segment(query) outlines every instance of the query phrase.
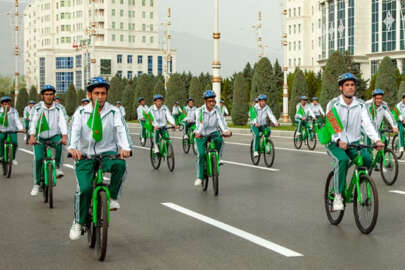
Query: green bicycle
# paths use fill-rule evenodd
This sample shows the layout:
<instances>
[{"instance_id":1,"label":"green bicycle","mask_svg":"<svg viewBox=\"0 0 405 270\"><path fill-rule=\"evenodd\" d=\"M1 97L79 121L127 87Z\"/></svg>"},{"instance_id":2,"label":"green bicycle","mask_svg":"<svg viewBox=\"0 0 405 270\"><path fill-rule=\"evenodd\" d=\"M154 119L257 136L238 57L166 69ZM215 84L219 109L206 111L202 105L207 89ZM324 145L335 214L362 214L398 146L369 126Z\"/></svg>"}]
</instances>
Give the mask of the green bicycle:
<instances>
[{"instance_id":1,"label":"green bicycle","mask_svg":"<svg viewBox=\"0 0 405 270\"><path fill-rule=\"evenodd\" d=\"M189 128L188 133L183 135L182 144L184 153L188 154L191 147L193 150L194 154L197 154L194 131L196 127L194 124L193 126ZM187 138L186 136L187 134Z\"/></svg>"},{"instance_id":2,"label":"green bicycle","mask_svg":"<svg viewBox=\"0 0 405 270\"><path fill-rule=\"evenodd\" d=\"M304 141L306 145L307 145L309 150L314 150L316 146L317 142L317 139L316 134L313 128L314 127L309 124L310 120L306 120L306 122L302 127L302 133L298 135L298 128L295 130L293 140L294 138L294 145L296 149L301 149L303 141Z\"/></svg>"},{"instance_id":3,"label":"green bicycle","mask_svg":"<svg viewBox=\"0 0 405 270\"><path fill-rule=\"evenodd\" d=\"M163 136L159 138L158 145L159 153L155 153L154 150L154 142L151 143L150 152L150 157L151 163L153 168L157 170L160 167L162 158L166 159L168 167L170 172L173 172L175 168L175 157L171 139L169 138L171 137L165 138ZM174 129L174 127L164 127L167 129Z\"/></svg>"},{"instance_id":4,"label":"green bicycle","mask_svg":"<svg viewBox=\"0 0 405 270\"><path fill-rule=\"evenodd\" d=\"M403 155L403 153L404 152L400 151L401 144L400 146L400 134L395 134L393 138L391 147L393 151L398 159L401 159Z\"/></svg>"},{"instance_id":5,"label":"green bicycle","mask_svg":"<svg viewBox=\"0 0 405 270\"><path fill-rule=\"evenodd\" d=\"M10 178L11 177L12 167L12 163L15 157L14 156L14 146L11 141L11 138L9 132L1 132L6 135L5 136L5 142L3 146L3 155L2 164L3 174L6 178Z\"/></svg>"},{"instance_id":6,"label":"green bicycle","mask_svg":"<svg viewBox=\"0 0 405 270\"><path fill-rule=\"evenodd\" d=\"M387 185L392 185L396 182L398 175L398 170L399 166L398 164L398 160L395 154L392 150L387 147L389 144L389 137L385 136L386 133L392 133L392 130L380 130L382 140L385 145L385 149L377 151L377 152L373 160L372 166L368 172L371 177L371 175L373 170L379 169L383 180Z\"/></svg>"},{"instance_id":7,"label":"green bicycle","mask_svg":"<svg viewBox=\"0 0 405 270\"><path fill-rule=\"evenodd\" d=\"M362 156L358 154L349 165L349 168L353 166L355 167L349 185L346 185L343 195L344 200L344 204L353 203L353 211L356 224L359 230L364 234L369 234L374 228L377 221L379 205L377 188L372 178L368 174L368 169L364 165ZM333 202L335 194L334 183L334 173L333 171L328 174L326 182L324 194L324 201L327 218L332 225L337 225L343 220L344 211L333 211ZM362 149L370 149L370 146L349 144L348 148L356 149L358 152Z\"/></svg>"},{"instance_id":8,"label":"green bicycle","mask_svg":"<svg viewBox=\"0 0 405 270\"><path fill-rule=\"evenodd\" d=\"M152 136L151 132L147 129L145 127L145 137L143 141L142 138L142 133L141 131L139 135L139 139L141 146L145 147L144 146L146 145L148 138L151 142L152 144Z\"/></svg>"},{"instance_id":9,"label":"green bicycle","mask_svg":"<svg viewBox=\"0 0 405 270\"><path fill-rule=\"evenodd\" d=\"M253 165L258 165L260 161L260 160L262 153L264 157L264 161L267 167L271 167L273 165L275 157L275 149L273 141L269 138L268 130L263 131L265 132L260 132L260 137L259 152L258 150L259 155L255 157L254 154L255 150L254 145L254 138L252 139L250 147L250 155Z\"/></svg>"}]
</instances>

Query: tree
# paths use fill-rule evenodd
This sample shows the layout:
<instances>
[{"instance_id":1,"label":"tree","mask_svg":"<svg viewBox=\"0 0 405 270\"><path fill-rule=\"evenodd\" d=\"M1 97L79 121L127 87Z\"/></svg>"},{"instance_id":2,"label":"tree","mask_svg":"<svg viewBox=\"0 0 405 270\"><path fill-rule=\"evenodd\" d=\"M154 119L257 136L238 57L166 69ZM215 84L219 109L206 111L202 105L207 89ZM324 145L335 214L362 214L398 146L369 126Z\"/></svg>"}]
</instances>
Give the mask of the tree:
<instances>
[{"instance_id":1,"label":"tree","mask_svg":"<svg viewBox=\"0 0 405 270\"><path fill-rule=\"evenodd\" d=\"M65 96L65 105L66 111L69 116L73 115L77 107L77 96L75 88L73 84L70 84Z\"/></svg>"},{"instance_id":2,"label":"tree","mask_svg":"<svg viewBox=\"0 0 405 270\"><path fill-rule=\"evenodd\" d=\"M284 75L283 70L278 61L278 59L276 59L273 69L275 81L275 86L278 91L279 95L279 100L282 100L283 92L283 85Z\"/></svg>"},{"instance_id":3,"label":"tree","mask_svg":"<svg viewBox=\"0 0 405 270\"><path fill-rule=\"evenodd\" d=\"M81 104L81 100L86 97L86 92L84 90L80 89L76 91L77 99L77 105L79 106Z\"/></svg>"},{"instance_id":4,"label":"tree","mask_svg":"<svg viewBox=\"0 0 405 270\"><path fill-rule=\"evenodd\" d=\"M153 78L150 75L144 74L137 79L137 83L135 89L135 96L136 100L140 97L144 98L146 102L146 104L151 104L153 99L153 94L154 82ZM165 96L165 94L163 91L162 95Z\"/></svg>"},{"instance_id":5,"label":"tree","mask_svg":"<svg viewBox=\"0 0 405 270\"><path fill-rule=\"evenodd\" d=\"M293 85L293 86L292 90L290 94L291 98L290 97L289 111L289 115L292 119L293 118L296 112L296 106L300 101L300 96L304 95L308 97L308 90L307 83L305 79L305 75L304 74L300 68L296 68Z\"/></svg>"},{"instance_id":6,"label":"tree","mask_svg":"<svg viewBox=\"0 0 405 270\"><path fill-rule=\"evenodd\" d=\"M35 100L33 101L38 102L39 100L39 95L37 90L35 86L33 85L32 85L29 92L29 100Z\"/></svg>"},{"instance_id":7,"label":"tree","mask_svg":"<svg viewBox=\"0 0 405 270\"><path fill-rule=\"evenodd\" d=\"M232 80L228 78L227 78L223 80L222 79L221 88L221 99L224 99L226 105L230 112L232 111L232 104L233 92L232 85L233 87Z\"/></svg>"},{"instance_id":8,"label":"tree","mask_svg":"<svg viewBox=\"0 0 405 270\"><path fill-rule=\"evenodd\" d=\"M397 78L398 74L395 71L395 67L390 57L384 57L380 64L378 68L375 88L380 88L385 92L384 96L384 100L387 102L390 107L396 103L398 88Z\"/></svg>"},{"instance_id":9,"label":"tree","mask_svg":"<svg viewBox=\"0 0 405 270\"><path fill-rule=\"evenodd\" d=\"M397 96L397 100L402 100L402 96L405 92L405 81L401 81L398 92Z\"/></svg>"},{"instance_id":10,"label":"tree","mask_svg":"<svg viewBox=\"0 0 405 270\"><path fill-rule=\"evenodd\" d=\"M21 117L23 115L23 111L25 107L28 104L29 100L28 92L27 92L26 88L22 88L19 90L19 94L17 100L16 109Z\"/></svg>"},{"instance_id":11,"label":"tree","mask_svg":"<svg viewBox=\"0 0 405 270\"><path fill-rule=\"evenodd\" d=\"M204 92L200 81L198 77L193 77L191 81L190 80L189 97L193 98L196 106L198 107L202 106L204 102L203 97L203 92Z\"/></svg>"},{"instance_id":12,"label":"tree","mask_svg":"<svg viewBox=\"0 0 405 270\"><path fill-rule=\"evenodd\" d=\"M369 86L366 92L365 93L365 98L366 100L370 99L372 95L372 91L375 89L375 85L377 77L377 73L375 73L371 78Z\"/></svg>"},{"instance_id":13,"label":"tree","mask_svg":"<svg viewBox=\"0 0 405 270\"><path fill-rule=\"evenodd\" d=\"M305 74L305 79L307 84L308 90L308 97L311 98L315 96L316 96L317 93L320 86L319 82L316 77L315 73L312 71L307 71L303 74Z\"/></svg>"},{"instance_id":14,"label":"tree","mask_svg":"<svg viewBox=\"0 0 405 270\"><path fill-rule=\"evenodd\" d=\"M168 82L167 89L167 93L166 104L169 108L173 108L172 107L176 101L178 101L182 107L183 105L184 107L187 96L185 85L185 83L181 75L179 74L173 74L170 78Z\"/></svg>"},{"instance_id":15,"label":"tree","mask_svg":"<svg viewBox=\"0 0 405 270\"><path fill-rule=\"evenodd\" d=\"M245 78L243 73L237 73L235 77L233 88L234 90L233 97L233 101L232 108L233 106L232 115L232 120L235 125L244 125L247 123L248 117L249 105L248 80Z\"/></svg>"},{"instance_id":16,"label":"tree","mask_svg":"<svg viewBox=\"0 0 405 270\"><path fill-rule=\"evenodd\" d=\"M129 82L126 86L123 94L122 107L123 105L126 111L126 120L132 120L136 119L136 110L138 103L136 99L135 101L135 89L133 83L134 82Z\"/></svg>"},{"instance_id":17,"label":"tree","mask_svg":"<svg viewBox=\"0 0 405 270\"><path fill-rule=\"evenodd\" d=\"M158 78L156 81L156 82L153 89L153 95L159 94L163 94L162 95L166 92L165 91L164 79L162 78Z\"/></svg>"},{"instance_id":18,"label":"tree","mask_svg":"<svg viewBox=\"0 0 405 270\"><path fill-rule=\"evenodd\" d=\"M121 100L122 93L125 87L125 82L117 75L116 75L111 79L110 83L110 87L108 95L108 100L111 104L115 105L116 101Z\"/></svg>"},{"instance_id":19,"label":"tree","mask_svg":"<svg viewBox=\"0 0 405 270\"><path fill-rule=\"evenodd\" d=\"M290 94L293 88L294 79L295 75L295 72L290 72L292 73L288 73L287 78L287 82L289 97L289 101L291 98L291 94Z\"/></svg>"}]
</instances>

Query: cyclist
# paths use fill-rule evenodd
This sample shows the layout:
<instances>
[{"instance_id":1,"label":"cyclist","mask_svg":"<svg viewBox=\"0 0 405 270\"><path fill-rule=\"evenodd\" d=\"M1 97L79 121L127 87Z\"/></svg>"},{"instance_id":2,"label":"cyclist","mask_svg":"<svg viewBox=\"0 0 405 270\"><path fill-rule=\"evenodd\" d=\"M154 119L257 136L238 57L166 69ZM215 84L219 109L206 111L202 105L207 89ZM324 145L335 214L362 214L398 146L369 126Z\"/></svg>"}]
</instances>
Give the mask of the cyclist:
<instances>
[{"instance_id":1,"label":"cyclist","mask_svg":"<svg viewBox=\"0 0 405 270\"><path fill-rule=\"evenodd\" d=\"M26 132L20 120L17 110L11 106L12 99L6 95L0 99L1 106L0 113L3 117L1 118L0 127L0 143L1 141L0 150L0 158L3 159L3 154L5 140L7 139L5 132L9 133L11 140L12 145L13 143L13 152L14 160L12 161L13 165L18 165L17 159L15 160L18 143L17 131Z\"/></svg>"},{"instance_id":2,"label":"cyclist","mask_svg":"<svg viewBox=\"0 0 405 270\"><path fill-rule=\"evenodd\" d=\"M340 119L343 129L337 129L335 134L332 135L332 142L327 145L327 153L335 160L334 177L334 183L335 197L333 203L333 211L339 211L344 210L344 206L342 192L344 191L349 161L357 156L357 150L349 149L347 144L358 144L361 138L361 128L372 141L376 143L378 149L382 149L384 145L381 141L377 132L370 119L366 104L362 100L355 97L357 79L352 73L345 73L338 77L338 83L341 95L331 100L327 106L327 112L331 111L333 107L338 115L336 121ZM363 149L359 152L363 158L365 166L369 168L372 164L372 157L369 149Z\"/></svg>"},{"instance_id":3,"label":"cyclist","mask_svg":"<svg viewBox=\"0 0 405 270\"><path fill-rule=\"evenodd\" d=\"M146 104L145 100L143 97L139 97L138 100L139 105L137 108L137 116L141 126L141 137L142 145L145 141L146 135L145 123L145 119L143 113L144 111L146 114L149 108Z\"/></svg>"},{"instance_id":4,"label":"cyclist","mask_svg":"<svg viewBox=\"0 0 405 270\"><path fill-rule=\"evenodd\" d=\"M122 106L120 101L116 101L116 107L118 107L121 113L123 118L125 119L126 113L126 111L124 107Z\"/></svg>"},{"instance_id":5,"label":"cyclist","mask_svg":"<svg viewBox=\"0 0 405 270\"><path fill-rule=\"evenodd\" d=\"M319 98L317 97L313 97L312 100L311 109L314 114L316 118L316 123L317 121L318 125L321 125L323 122L322 118L325 116L325 113L322 107L319 103Z\"/></svg>"},{"instance_id":6,"label":"cyclist","mask_svg":"<svg viewBox=\"0 0 405 270\"><path fill-rule=\"evenodd\" d=\"M159 153L158 143L159 141L159 137L161 136L164 138L170 138L166 127L168 121L174 128L178 128L177 127L176 123L167 106L162 103L164 99L162 95L158 94L153 97L154 105L150 107L148 112L151 112L153 116L153 120L152 124L154 128L154 134L153 132L154 142L154 153Z\"/></svg>"},{"instance_id":7,"label":"cyclist","mask_svg":"<svg viewBox=\"0 0 405 270\"><path fill-rule=\"evenodd\" d=\"M405 134L404 130L405 120L405 93L403 93L402 96L402 101L399 102L396 106L400 114L398 118L399 118L399 121L397 122L399 130L400 136L400 147L399 151L402 152L404 152L405 142Z\"/></svg>"},{"instance_id":8,"label":"cyclist","mask_svg":"<svg viewBox=\"0 0 405 270\"><path fill-rule=\"evenodd\" d=\"M56 89L51 85L44 85L40 92L42 101L33 106L29 132L29 144L34 146L34 164L33 168L34 184L33 188L31 192L31 196L37 196L39 191L40 178L43 160L44 158L44 146L40 144L36 144L37 141L42 142L47 141L51 141L56 144L55 146L56 154L55 152L56 172L56 176L59 177L65 176L61 168L62 163L61 159L62 151L62 146L60 143L67 145L67 126L64 113L60 106L58 106L54 100ZM45 123L47 123L47 127L45 127Z\"/></svg>"},{"instance_id":9,"label":"cyclist","mask_svg":"<svg viewBox=\"0 0 405 270\"><path fill-rule=\"evenodd\" d=\"M220 108L216 104L216 96L215 92L211 90L208 90L204 92L203 96L205 103L202 107L198 108L196 112L196 130L194 131L195 135L198 152L196 160L196 164L197 178L194 183L195 186L200 186L202 182L204 175L204 165L206 158L206 146L207 140L206 136L214 136L215 147L219 153L220 157L218 158L221 159L223 147L223 138L219 135L218 128L223 132L224 136L231 136L231 133L220 111Z\"/></svg>"},{"instance_id":10,"label":"cyclist","mask_svg":"<svg viewBox=\"0 0 405 270\"><path fill-rule=\"evenodd\" d=\"M29 127L30 117L31 111L34 105L35 105L35 101L31 100L30 100L28 105L24 108L23 114L24 120L24 127L27 131Z\"/></svg>"},{"instance_id":11,"label":"cyclist","mask_svg":"<svg viewBox=\"0 0 405 270\"><path fill-rule=\"evenodd\" d=\"M189 129L195 125L195 112L197 109L194 105L194 101L192 98L188 98L187 101L187 105L185 108L186 113L187 115L185 119L184 120L184 130L185 138L188 139L188 133Z\"/></svg>"},{"instance_id":12,"label":"cyclist","mask_svg":"<svg viewBox=\"0 0 405 270\"><path fill-rule=\"evenodd\" d=\"M224 99L221 99L220 102L220 111L223 116L229 116L229 112L225 104L225 103Z\"/></svg>"},{"instance_id":13,"label":"cyclist","mask_svg":"<svg viewBox=\"0 0 405 270\"><path fill-rule=\"evenodd\" d=\"M264 134L269 137L271 133L271 131L267 124L267 119L268 117L275 126L279 126L278 122L272 111L268 105L266 104L267 100L267 95L261 94L258 98L258 104L254 108L256 111L256 117L253 119L251 119L251 127L254 137L254 155L255 157L259 156L258 149L259 151L260 137L260 131Z\"/></svg>"},{"instance_id":14,"label":"cyclist","mask_svg":"<svg viewBox=\"0 0 405 270\"><path fill-rule=\"evenodd\" d=\"M90 103L89 99L87 98L83 98L81 101L81 106L83 107Z\"/></svg>"},{"instance_id":15,"label":"cyclist","mask_svg":"<svg viewBox=\"0 0 405 270\"><path fill-rule=\"evenodd\" d=\"M110 209L119 209L120 205L118 201L118 197L126 172L126 163L124 159L130 157L131 145L124 120L119 109L106 101L108 96L108 91L110 84L104 79L100 77L94 77L86 88L90 96L91 103L82 108L75 113L72 124L72 133L68 150L75 162L75 170L77 182L77 189L75 195L75 211L74 220L69 235L71 240L76 240L80 238L82 226L86 224L88 220L88 212L91 200L92 192L92 182L94 175L94 170L95 160L90 160L82 159L83 154L89 157L96 155L115 155L119 153L121 159L107 159L103 160L103 171L107 172L111 172L111 182L109 187L111 198L110 205ZM101 139L97 141L92 137L92 132L87 123L98 100L99 112L102 120L101 135Z\"/></svg>"},{"instance_id":16,"label":"cyclist","mask_svg":"<svg viewBox=\"0 0 405 270\"><path fill-rule=\"evenodd\" d=\"M179 118L182 111L178 101L176 101L173 106L172 111L172 115L175 120L176 125L178 122L178 118Z\"/></svg>"},{"instance_id":17,"label":"cyclist","mask_svg":"<svg viewBox=\"0 0 405 270\"><path fill-rule=\"evenodd\" d=\"M306 126L310 123L308 123L308 120L311 116L313 120L314 119L316 118L314 113L311 108L311 107L308 103L307 105L308 100L307 96L304 95L300 97L300 103L297 104L296 107L295 121L298 125L297 130L297 136L301 135L302 130L302 126Z\"/></svg>"}]
</instances>

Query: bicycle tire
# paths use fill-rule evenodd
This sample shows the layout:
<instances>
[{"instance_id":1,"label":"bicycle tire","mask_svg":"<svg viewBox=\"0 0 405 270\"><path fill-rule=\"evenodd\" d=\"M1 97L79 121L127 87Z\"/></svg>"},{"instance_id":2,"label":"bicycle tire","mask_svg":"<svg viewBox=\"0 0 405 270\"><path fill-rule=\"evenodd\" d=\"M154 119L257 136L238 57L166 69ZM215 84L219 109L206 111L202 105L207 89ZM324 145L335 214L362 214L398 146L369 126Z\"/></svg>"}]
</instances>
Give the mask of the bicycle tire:
<instances>
[{"instance_id":1,"label":"bicycle tire","mask_svg":"<svg viewBox=\"0 0 405 270\"><path fill-rule=\"evenodd\" d=\"M364 234L368 234L373 231L377 221L379 208L378 201L378 194L376 186L372 178L366 175L360 175L360 189L363 185L366 187L365 183L370 183L370 190L372 194L372 198L367 200L365 207L363 205L359 205L357 198L357 186L354 191L353 211L356 224L359 230ZM369 212L370 212L367 208L373 208L372 216L369 224L364 224L361 219L361 215L359 212L359 207L365 208ZM362 191L362 199L365 197ZM364 204L363 202L360 204ZM366 192L367 194L367 187Z\"/></svg>"},{"instance_id":2,"label":"bicycle tire","mask_svg":"<svg viewBox=\"0 0 405 270\"><path fill-rule=\"evenodd\" d=\"M146 145L147 139L145 138L142 142L142 136L139 136L140 144L140 145L144 147Z\"/></svg>"},{"instance_id":3,"label":"bicycle tire","mask_svg":"<svg viewBox=\"0 0 405 270\"><path fill-rule=\"evenodd\" d=\"M312 130L308 132L307 141L307 145L309 150L314 150L316 148L317 140L316 133ZM311 135L312 133L312 137Z\"/></svg>"},{"instance_id":4,"label":"bicycle tire","mask_svg":"<svg viewBox=\"0 0 405 270\"><path fill-rule=\"evenodd\" d=\"M51 163L48 163L47 167L48 179L48 198L49 208L53 209L52 208L54 207L53 196L53 185L54 181L53 176L53 167Z\"/></svg>"},{"instance_id":5,"label":"bicycle tire","mask_svg":"<svg viewBox=\"0 0 405 270\"><path fill-rule=\"evenodd\" d=\"M384 150L384 157L381 159L380 164L380 170L381 176L386 185L393 185L396 181L398 177L398 173L399 169L398 164L398 160L396 156L392 150L388 149ZM386 156L386 154L387 154L391 155L392 159L389 165L388 166L384 166L384 160ZM388 170L386 169L393 169L393 174L391 177L387 174Z\"/></svg>"},{"instance_id":6,"label":"bicycle tire","mask_svg":"<svg viewBox=\"0 0 405 270\"><path fill-rule=\"evenodd\" d=\"M182 144L184 153L187 154L189 153L190 149L189 139L185 138L186 135L183 135Z\"/></svg>"},{"instance_id":7,"label":"bicycle tire","mask_svg":"<svg viewBox=\"0 0 405 270\"><path fill-rule=\"evenodd\" d=\"M157 170L158 169L159 169L161 162L161 155L159 153L157 154L154 153L154 145L152 142L150 149L150 157L151 163L153 168Z\"/></svg>"},{"instance_id":8,"label":"bicycle tire","mask_svg":"<svg viewBox=\"0 0 405 270\"><path fill-rule=\"evenodd\" d=\"M333 171L329 173L329 174L326 181L324 193L324 202L326 214L329 222L333 225L337 225L342 221L344 214L344 210L342 211L332 211L333 207L333 200L335 193L334 195L333 188L334 173Z\"/></svg>"},{"instance_id":9,"label":"bicycle tire","mask_svg":"<svg viewBox=\"0 0 405 270\"><path fill-rule=\"evenodd\" d=\"M179 127L179 131L183 131L184 130L184 126L182 124L178 125Z\"/></svg>"},{"instance_id":10,"label":"bicycle tire","mask_svg":"<svg viewBox=\"0 0 405 270\"><path fill-rule=\"evenodd\" d=\"M170 143L172 142L167 142L167 152L168 150L167 157L167 164L170 172L173 172L175 168L175 156L172 144Z\"/></svg>"},{"instance_id":11,"label":"bicycle tire","mask_svg":"<svg viewBox=\"0 0 405 270\"><path fill-rule=\"evenodd\" d=\"M94 248L96 243L96 239L95 226L92 221L91 221L87 228L88 246L88 247L92 249ZM90 208L90 211L92 211L92 208ZM91 220L91 217L90 218Z\"/></svg>"},{"instance_id":12,"label":"bicycle tire","mask_svg":"<svg viewBox=\"0 0 405 270\"><path fill-rule=\"evenodd\" d=\"M400 140L398 135L395 135L392 140L392 144L391 145L392 149L399 160L400 159L401 159L403 155L403 154L404 153L399 151L400 144Z\"/></svg>"},{"instance_id":13,"label":"bicycle tire","mask_svg":"<svg viewBox=\"0 0 405 270\"><path fill-rule=\"evenodd\" d=\"M253 165L258 165L260 161L260 159L261 153L259 152L257 157L254 157L254 140L252 139L250 146L250 154L251 160Z\"/></svg>"},{"instance_id":14,"label":"bicycle tire","mask_svg":"<svg viewBox=\"0 0 405 270\"><path fill-rule=\"evenodd\" d=\"M108 210L107 198L106 194L104 190L100 190L98 194L98 212L96 230L96 246L95 250L96 258L100 261L104 261L106 254L107 250L108 230Z\"/></svg>"},{"instance_id":15,"label":"bicycle tire","mask_svg":"<svg viewBox=\"0 0 405 270\"><path fill-rule=\"evenodd\" d=\"M301 150L302 144L302 135L298 136L297 134L298 130L295 130L293 140L294 140L294 144L295 148L299 150L300 148Z\"/></svg>"},{"instance_id":16,"label":"bicycle tire","mask_svg":"<svg viewBox=\"0 0 405 270\"><path fill-rule=\"evenodd\" d=\"M267 167L271 168L273 164L275 159L275 153L274 144L271 139L267 139L267 142L264 151L264 161ZM270 152L266 151L269 149Z\"/></svg>"},{"instance_id":17,"label":"bicycle tire","mask_svg":"<svg viewBox=\"0 0 405 270\"><path fill-rule=\"evenodd\" d=\"M192 144L192 149L195 155L197 155L198 151L197 146L195 139L195 137Z\"/></svg>"},{"instance_id":18,"label":"bicycle tire","mask_svg":"<svg viewBox=\"0 0 405 270\"><path fill-rule=\"evenodd\" d=\"M12 156L13 158L12 148L13 147L9 146L7 148L7 155L8 159L6 164L7 168L7 170L6 177L9 178L11 177L12 167Z\"/></svg>"},{"instance_id":19,"label":"bicycle tire","mask_svg":"<svg viewBox=\"0 0 405 270\"><path fill-rule=\"evenodd\" d=\"M218 184L219 179L217 167L217 160L216 155L212 155L212 181L214 193L215 196L217 196L219 191L219 182Z\"/></svg>"}]
</instances>

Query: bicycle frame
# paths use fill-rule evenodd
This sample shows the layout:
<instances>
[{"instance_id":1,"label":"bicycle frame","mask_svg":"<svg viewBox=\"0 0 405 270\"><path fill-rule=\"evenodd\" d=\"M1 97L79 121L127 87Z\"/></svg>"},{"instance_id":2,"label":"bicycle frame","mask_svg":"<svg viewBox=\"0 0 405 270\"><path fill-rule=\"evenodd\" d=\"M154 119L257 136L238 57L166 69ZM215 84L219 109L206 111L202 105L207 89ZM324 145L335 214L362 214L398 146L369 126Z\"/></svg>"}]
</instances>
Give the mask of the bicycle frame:
<instances>
[{"instance_id":1,"label":"bicycle frame","mask_svg":"<svg viewBox=\"0 0 405 270\"><path fill-rule=\"evenodd\" d=\"M3 157L4 161L14 160L13 152L14 154L14 147L12 143L11 142L11 138L9 134L7 132L6 142L3 147ZM11 158L7 156L8 154L8 148L11 148Z\"/></svg>"},{"instance_id":2,"label":"bicycle frame","mask_svg":"<svg viewBox=\"0 0 405 270\"><path fill-rule=\"evenodd\" d=\"M106 193L107 203L107 219L108 225L110 222L110 192L107 186L103 184L103 172L101 168L102 167L101 160L100 162L99 160L97 165L98 169L95 178L94 177L93 181L95 184L95 188L93 189L92 198L93 207L92 212L92 216L93 224L97 224L98 210L98 193L102 190Z\"/></svg>"},{"instance_id":3,"label":"bicycle frame","mask_svg":"<svg viewBox=\"0 0 405 270\"><path fill-rule=\"evenodd\" d=\"M214 155L216 158L216 163L218 175L219 175L220 170L219 161L219 154L217 150L215 148L215 144L212 140L208 145L207 150L208 150L206 155L207 169L208 177L211 177L212 175L213 170L212 165L212 159Z\"/></svg>"},{"instance_id":4,"label":"bicycle frame","mask_svg":"<svg viewBox=\"0 0 405 270\"><path fill-rule=\"evenodd\" d=\"M53 185L56 185L57 182L56 177L56 163L52 156L52 151L49 147L45 145L46 158L44 160L43 164L44 182L46 186L49 186L49 177L47 169L49 164L51 164L52 168L53 180Z\"/></svg>"},{"instance_id":5,"label":"bicycle frame","mask_svg":"<svg viewBox=\"0 0 405 270\"><path fill-rule=\"evenodd\" d=\"M346 188L344 192L346 204L352 202L352 196L354 187L356 186L357 194L357 199L360 204L363 200L362 199L362 195L360 191L360 179L361 175L365 175L368 176L368 174L367 170L361 169L361 166L363 166L363 159L361 155L360 154L355 157L355 158L351 164L350 164L349 168L352 166L356 166L352 176L351 181L348 188ZM371 194L370 185L367 181L367 198L371 197Z\"/></svg>"},{"instance_id":6,"label":"bicycle frame","mask_svg":"<svg viewBox=\"0 0 405 270\"><path fill-rule=\"evenodd\" d=\"M265 153L266 151L266 147L268 140L268 131L266 130L261 134L260 135L260 146L259 150L261 153Z\"/></svg>"}]
</instances>

